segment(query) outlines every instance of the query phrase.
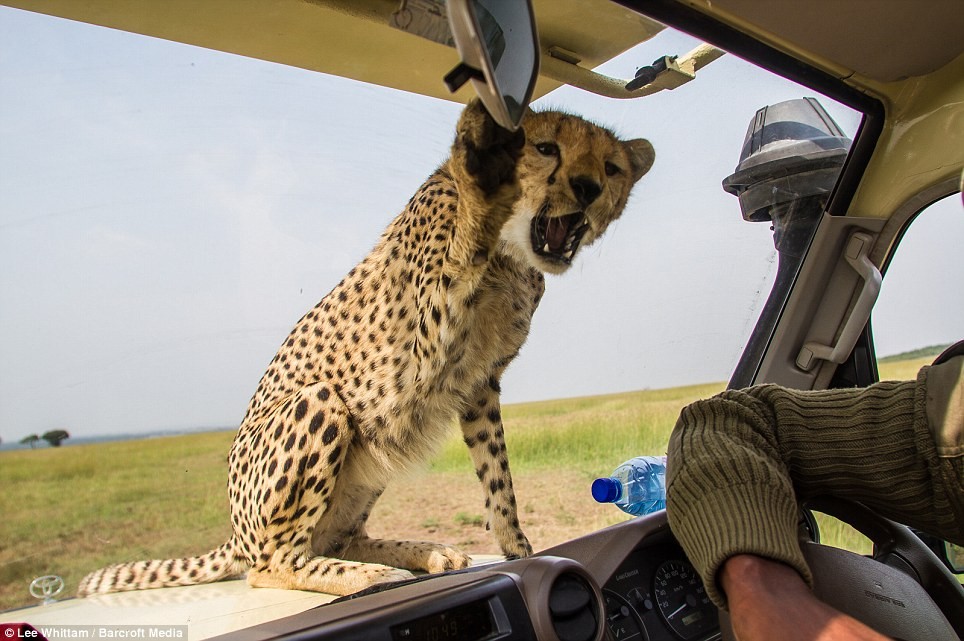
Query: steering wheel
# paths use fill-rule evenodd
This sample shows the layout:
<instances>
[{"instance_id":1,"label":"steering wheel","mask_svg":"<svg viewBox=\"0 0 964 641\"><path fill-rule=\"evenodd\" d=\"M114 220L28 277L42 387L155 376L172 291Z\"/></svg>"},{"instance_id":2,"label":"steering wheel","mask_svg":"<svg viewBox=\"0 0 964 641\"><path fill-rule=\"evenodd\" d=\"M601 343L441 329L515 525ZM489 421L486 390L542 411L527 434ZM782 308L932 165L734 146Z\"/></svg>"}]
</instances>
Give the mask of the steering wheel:
<instances>
[{"instance_id":1,"label":"steering wheel","mask_svg":"<svg viewBox=\"0 0 964 641\"><path fill-rule=\"evenodd\" d=\"M814 576L814 592L816 596L838 610L893 638L911 641L960 641L964 636L964 588L931 549L907 527L884 518L861 504L833 497L822 497L808 500L803 507L832 516L855 528L874 543L873 558L812 542L803 543L801 548ZM733 639L728 617L720 616L723 639Z\"/></svg>"}]
</instances>

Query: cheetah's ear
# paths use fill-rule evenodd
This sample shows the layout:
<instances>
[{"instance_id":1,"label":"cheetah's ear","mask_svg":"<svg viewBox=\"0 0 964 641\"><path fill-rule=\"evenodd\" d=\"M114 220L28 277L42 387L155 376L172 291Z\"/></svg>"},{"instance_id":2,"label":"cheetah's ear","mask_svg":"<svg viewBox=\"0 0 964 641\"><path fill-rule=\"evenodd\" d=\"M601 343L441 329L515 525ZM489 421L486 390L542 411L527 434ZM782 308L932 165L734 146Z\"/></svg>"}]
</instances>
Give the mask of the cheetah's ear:
<instances>
[{"instance_id":1,"label":"cheetah's ear","mask_svg":"<svg viewBox=\"0 0 964 641\"><path fill-rule=\"evenodd\" d=\"M623 143L629 155L631 164L634 181L637 181L651 169L655 159L655 152L651 143L645 139L634 139Z\"/></svg>"}]
</instances>

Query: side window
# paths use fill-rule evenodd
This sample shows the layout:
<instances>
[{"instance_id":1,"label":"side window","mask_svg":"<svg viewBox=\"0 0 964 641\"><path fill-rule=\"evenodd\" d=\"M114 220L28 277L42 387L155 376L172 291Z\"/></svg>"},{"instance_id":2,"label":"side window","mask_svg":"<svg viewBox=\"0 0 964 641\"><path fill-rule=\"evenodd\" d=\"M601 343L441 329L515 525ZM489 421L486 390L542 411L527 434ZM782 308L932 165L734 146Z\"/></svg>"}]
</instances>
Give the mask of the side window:
<instances>
[{"instance_id":1,"label":"side window","mask_svg":"<svg viewBox=\"0 0 964 641\"><path fill-rule=\"evenodd\" d=\"M879 298L874 310L873 321L875 349L878 359L878 371L880 380L899 380L915 377L920 367L928 364L949 345L964 338L964 293L959 285L964 269L964 210L963 196L959 193L947 197L922 210L907 229L885 273ZM958 576L964 576L960 570L964 565L964 548L948 543L946 549L947 558L957 569Z\"/></svg>"},{"instance_id":2,"label":"side window","mask_svg":"<svg viewBox=\"0 0 964 641\"><path fill-rule=\"evenodd\" d=\"M885 272L879 297L873 311L872 324L878 370L880 380L905 380L915 378L920 367L929 364L948 345L964 338L964 292L959 285L964 269L964 211L960 194L954 194L932 204L920 212L905 231ZM816 517L822 542L868 555L872 550L872 542L850 526L832 517L817 513Z\"/></svg>"},{"instance_id":3,"label":"side window","mask_svg":"<svg viewBox=\"0 0 964 641\"><path fill-rule=\"evenodd\" d=\"M932 204L919 213L906 230L885 272L879 298L873 312L872 325L880 380L899 380L913 378L920 367L929 363L948 345L964 338L964 291L959 285L964 269L964 206L959 192Z\"/></svg>"}]
</instances>

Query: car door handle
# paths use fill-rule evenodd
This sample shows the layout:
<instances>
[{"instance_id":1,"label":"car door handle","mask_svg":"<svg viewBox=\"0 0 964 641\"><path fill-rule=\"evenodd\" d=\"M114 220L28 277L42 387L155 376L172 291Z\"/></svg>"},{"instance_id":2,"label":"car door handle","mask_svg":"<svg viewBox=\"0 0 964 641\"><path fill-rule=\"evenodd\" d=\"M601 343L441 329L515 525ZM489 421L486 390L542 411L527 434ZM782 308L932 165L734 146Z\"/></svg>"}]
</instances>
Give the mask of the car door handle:
<instances>
[{"instance_id":1,"label":"car door handle","mask_svg":"<svg viewBox=\"0 0 964 641\"><path fill-rule=\"evenodd\" d=\"M854 232L848 240L845 255L845 259L864 281L862 289L854 306L846 320L834 345L826 345L813 341L805 343L796 358L796 365L804 371L810 371L819 359L839 364L845 360L853 349L871 311L879 293L882 279L880 271L869 259L869 253L873 244L873 239L869 234L862 232Z\"/></svg>"}]
</instances>

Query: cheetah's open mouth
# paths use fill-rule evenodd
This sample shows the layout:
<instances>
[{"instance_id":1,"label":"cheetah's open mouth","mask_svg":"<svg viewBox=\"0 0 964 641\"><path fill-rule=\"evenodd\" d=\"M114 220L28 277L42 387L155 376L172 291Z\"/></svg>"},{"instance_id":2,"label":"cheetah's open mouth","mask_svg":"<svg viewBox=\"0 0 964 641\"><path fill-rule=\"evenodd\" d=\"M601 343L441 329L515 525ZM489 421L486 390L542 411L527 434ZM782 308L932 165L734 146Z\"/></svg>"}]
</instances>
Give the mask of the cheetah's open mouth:
<instances>
[{"instance_id":1,"label":"cheetah's open mouth","mask_svg":"<svg viewBox=\"0 0 964 641\"><path fill-rule=\"evenodd\" d=\"M571 262L585 233L589 228L588 221L583 212L575 212L561 217L549 217L544 209L532 219L531 228L531 241L533 250L537 255L567 264Z\"/></svg>"}]
</instances>

